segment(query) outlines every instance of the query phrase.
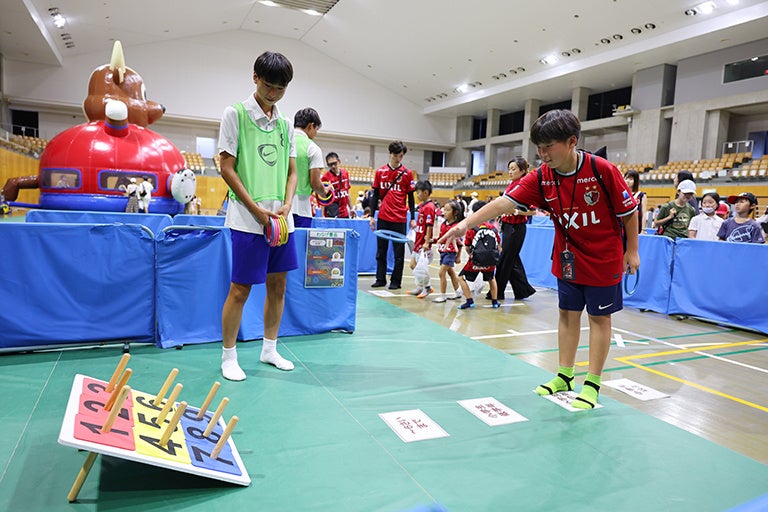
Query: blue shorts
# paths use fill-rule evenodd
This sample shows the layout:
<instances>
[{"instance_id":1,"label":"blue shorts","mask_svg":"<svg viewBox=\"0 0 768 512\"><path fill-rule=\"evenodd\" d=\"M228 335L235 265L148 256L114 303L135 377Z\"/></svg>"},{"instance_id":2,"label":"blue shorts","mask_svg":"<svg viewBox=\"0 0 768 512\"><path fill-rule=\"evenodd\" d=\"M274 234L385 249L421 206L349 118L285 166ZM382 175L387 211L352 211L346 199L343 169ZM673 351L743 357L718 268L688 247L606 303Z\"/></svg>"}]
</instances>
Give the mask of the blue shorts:
<instances>
[{"instance_id":1,"label":"blue shorts","mask_svg":"<svg viewBox=\"0 0 768 512\"><path fill-rule=\"evenodd\" d=\"M605 316L621 310L623 307L623 299L621 282L615 285L604 287L581 285L558 279L559 308L563 310L578 311L582 311L586 305L588 314L595 316Z\"/></svg>"},{"instance_id":2,"label":"blue shorts","mask_svg":"<svg viewBox=\"0 0 768 512\"><path fill-rule=\"evenodd\" d=\"M456 252L445 252L440 254L440 266L445 265L450 267L454 267L457 254Z\"/></svg>"},{"instance_id":3,"label":"blue shorts","mask_svg":"<svg viewBox=\"0 0 768 512\"><path fill-rule=\"evenodd\" d=\"M270 247L263 234L257 234L234 230L231 230L232 248L232 273L231 282L248 285L265 283L267 274L285 272L298 268L298 263L293 232L289 234L288 242L282 246Z\"/></svg>"}]
</instances>

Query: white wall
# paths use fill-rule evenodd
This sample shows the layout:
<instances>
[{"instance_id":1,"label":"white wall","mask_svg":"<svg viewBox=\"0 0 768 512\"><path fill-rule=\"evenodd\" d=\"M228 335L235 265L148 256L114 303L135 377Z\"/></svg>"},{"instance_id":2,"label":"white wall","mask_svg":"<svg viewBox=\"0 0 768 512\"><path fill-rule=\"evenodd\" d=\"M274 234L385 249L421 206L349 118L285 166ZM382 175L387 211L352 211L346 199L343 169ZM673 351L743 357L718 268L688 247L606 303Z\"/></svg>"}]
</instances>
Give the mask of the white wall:
<instances>
[{"instance_id":1,"label":"white wall","mask_svg":"<svg viewBox=\"0 0 768 512\"><path fill-rule=\"evenodd\" d=\"M279 106L289 116L302 107L311 106L320 112L324 132L354 137L398 140L435 145L453 144L455 130L455 119L423 116L420 107L389 91L299 41L243 31L237 31L124 48L126 64L144 77L149 99L163 103L169 116L218 121L226 105L242 100L253 91L252 72L254 59L265 50L279 51L290 59L294 67L294 79ZM112 48L106 45L102 52L68 58L62 68L4 60L4 93L12 99L67 105L80 105L87 94L88 78L94 69L109 62Z\"/></svg>"}]
</instances>

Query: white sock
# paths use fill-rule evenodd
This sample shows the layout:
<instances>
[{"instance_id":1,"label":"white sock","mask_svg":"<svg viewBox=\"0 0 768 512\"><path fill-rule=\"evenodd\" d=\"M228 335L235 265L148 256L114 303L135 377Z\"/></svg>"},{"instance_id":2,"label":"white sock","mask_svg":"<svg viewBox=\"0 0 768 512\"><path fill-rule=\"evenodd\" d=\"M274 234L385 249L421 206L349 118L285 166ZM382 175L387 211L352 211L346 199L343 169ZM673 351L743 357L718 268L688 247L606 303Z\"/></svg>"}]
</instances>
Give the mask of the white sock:
<instances>
[{"instance_id":1,"label":"white sock","mask_svg":"<svg viewBox=\"0 0 768 512\"><path fill-rule=\"evenodd\" d=\"M285 359L277 352L276 347L277 340L271 340L264 338L260 360L261 362L271 364L282 370L289 371L294 369L294 365L292 362Z\"/></svg>"},{"instance_id":2,"label":"white sock","mask_svg":"<svg viewBox=\"0 0 768 512\"><path fill-rule=\"evenodd\" d=\"M246 375L240 367L237 360L236 346L231 348L223 348L222 357L222 362L221 367L224 378L234 381L241 381L246 379Z\"/></svg>"}]
</instances>

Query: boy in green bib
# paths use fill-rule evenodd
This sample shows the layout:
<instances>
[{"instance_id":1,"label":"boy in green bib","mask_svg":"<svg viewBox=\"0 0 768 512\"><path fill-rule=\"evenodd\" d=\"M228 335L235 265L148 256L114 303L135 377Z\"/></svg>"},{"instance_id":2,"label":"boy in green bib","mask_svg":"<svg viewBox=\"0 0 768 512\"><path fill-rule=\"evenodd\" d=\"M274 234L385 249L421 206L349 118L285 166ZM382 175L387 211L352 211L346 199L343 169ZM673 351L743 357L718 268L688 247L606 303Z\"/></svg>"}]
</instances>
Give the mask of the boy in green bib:
<instances>
[{"instance_id":1,"label":"boy in green bib","mask_svg":"<svg viewBox=\"0 0 768 512\"><path fill-rule=\"evenodd\" d=\"M222 335L223 339L222 374L228 380L239 381L247 378L237 361L236 342L244 306L253 284L267 283L264 307L264 337L260 361L287 371L294 369L293 363L283 358L276 350L277 336L283 312L287 272L298 268L293 232L294 226L290 213L297 186L296 159L293 125L279 110L276 104L283 96L293 76L292 65L284 55L266 51L254 62L253 77L256 91L242 102L227 107L223 114L218 145L221 161L221 175L229 187L229 200L225 225L230 228L232 239L232 274L230 288L222 312ZM288 243L271 248L264 235L264 228L276 217L285 217L289 232Z\"/></svg>"}]
</instances>

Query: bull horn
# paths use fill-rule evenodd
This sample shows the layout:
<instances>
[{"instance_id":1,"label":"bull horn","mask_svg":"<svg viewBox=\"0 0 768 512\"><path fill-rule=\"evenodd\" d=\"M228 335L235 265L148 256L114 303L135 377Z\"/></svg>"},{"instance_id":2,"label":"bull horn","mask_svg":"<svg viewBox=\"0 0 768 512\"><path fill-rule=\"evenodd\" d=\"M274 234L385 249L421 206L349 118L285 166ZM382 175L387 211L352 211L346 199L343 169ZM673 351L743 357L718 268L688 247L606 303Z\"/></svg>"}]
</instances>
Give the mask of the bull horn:
<instances>
[{"instance_id":1,"label":"bull horn","mask_svg":"<svg viewBox=\"0 0 768 512\"><path fill-rule=\"evenodd\" d=\"M117 69L119 77L118 84L122 83L124 79L125 71L126 67L125 65L124 56L121 44L119 40L116 40L114 44L110 64L110 70L115 71L113 70Z\"/></svg>"}]
</instances>

